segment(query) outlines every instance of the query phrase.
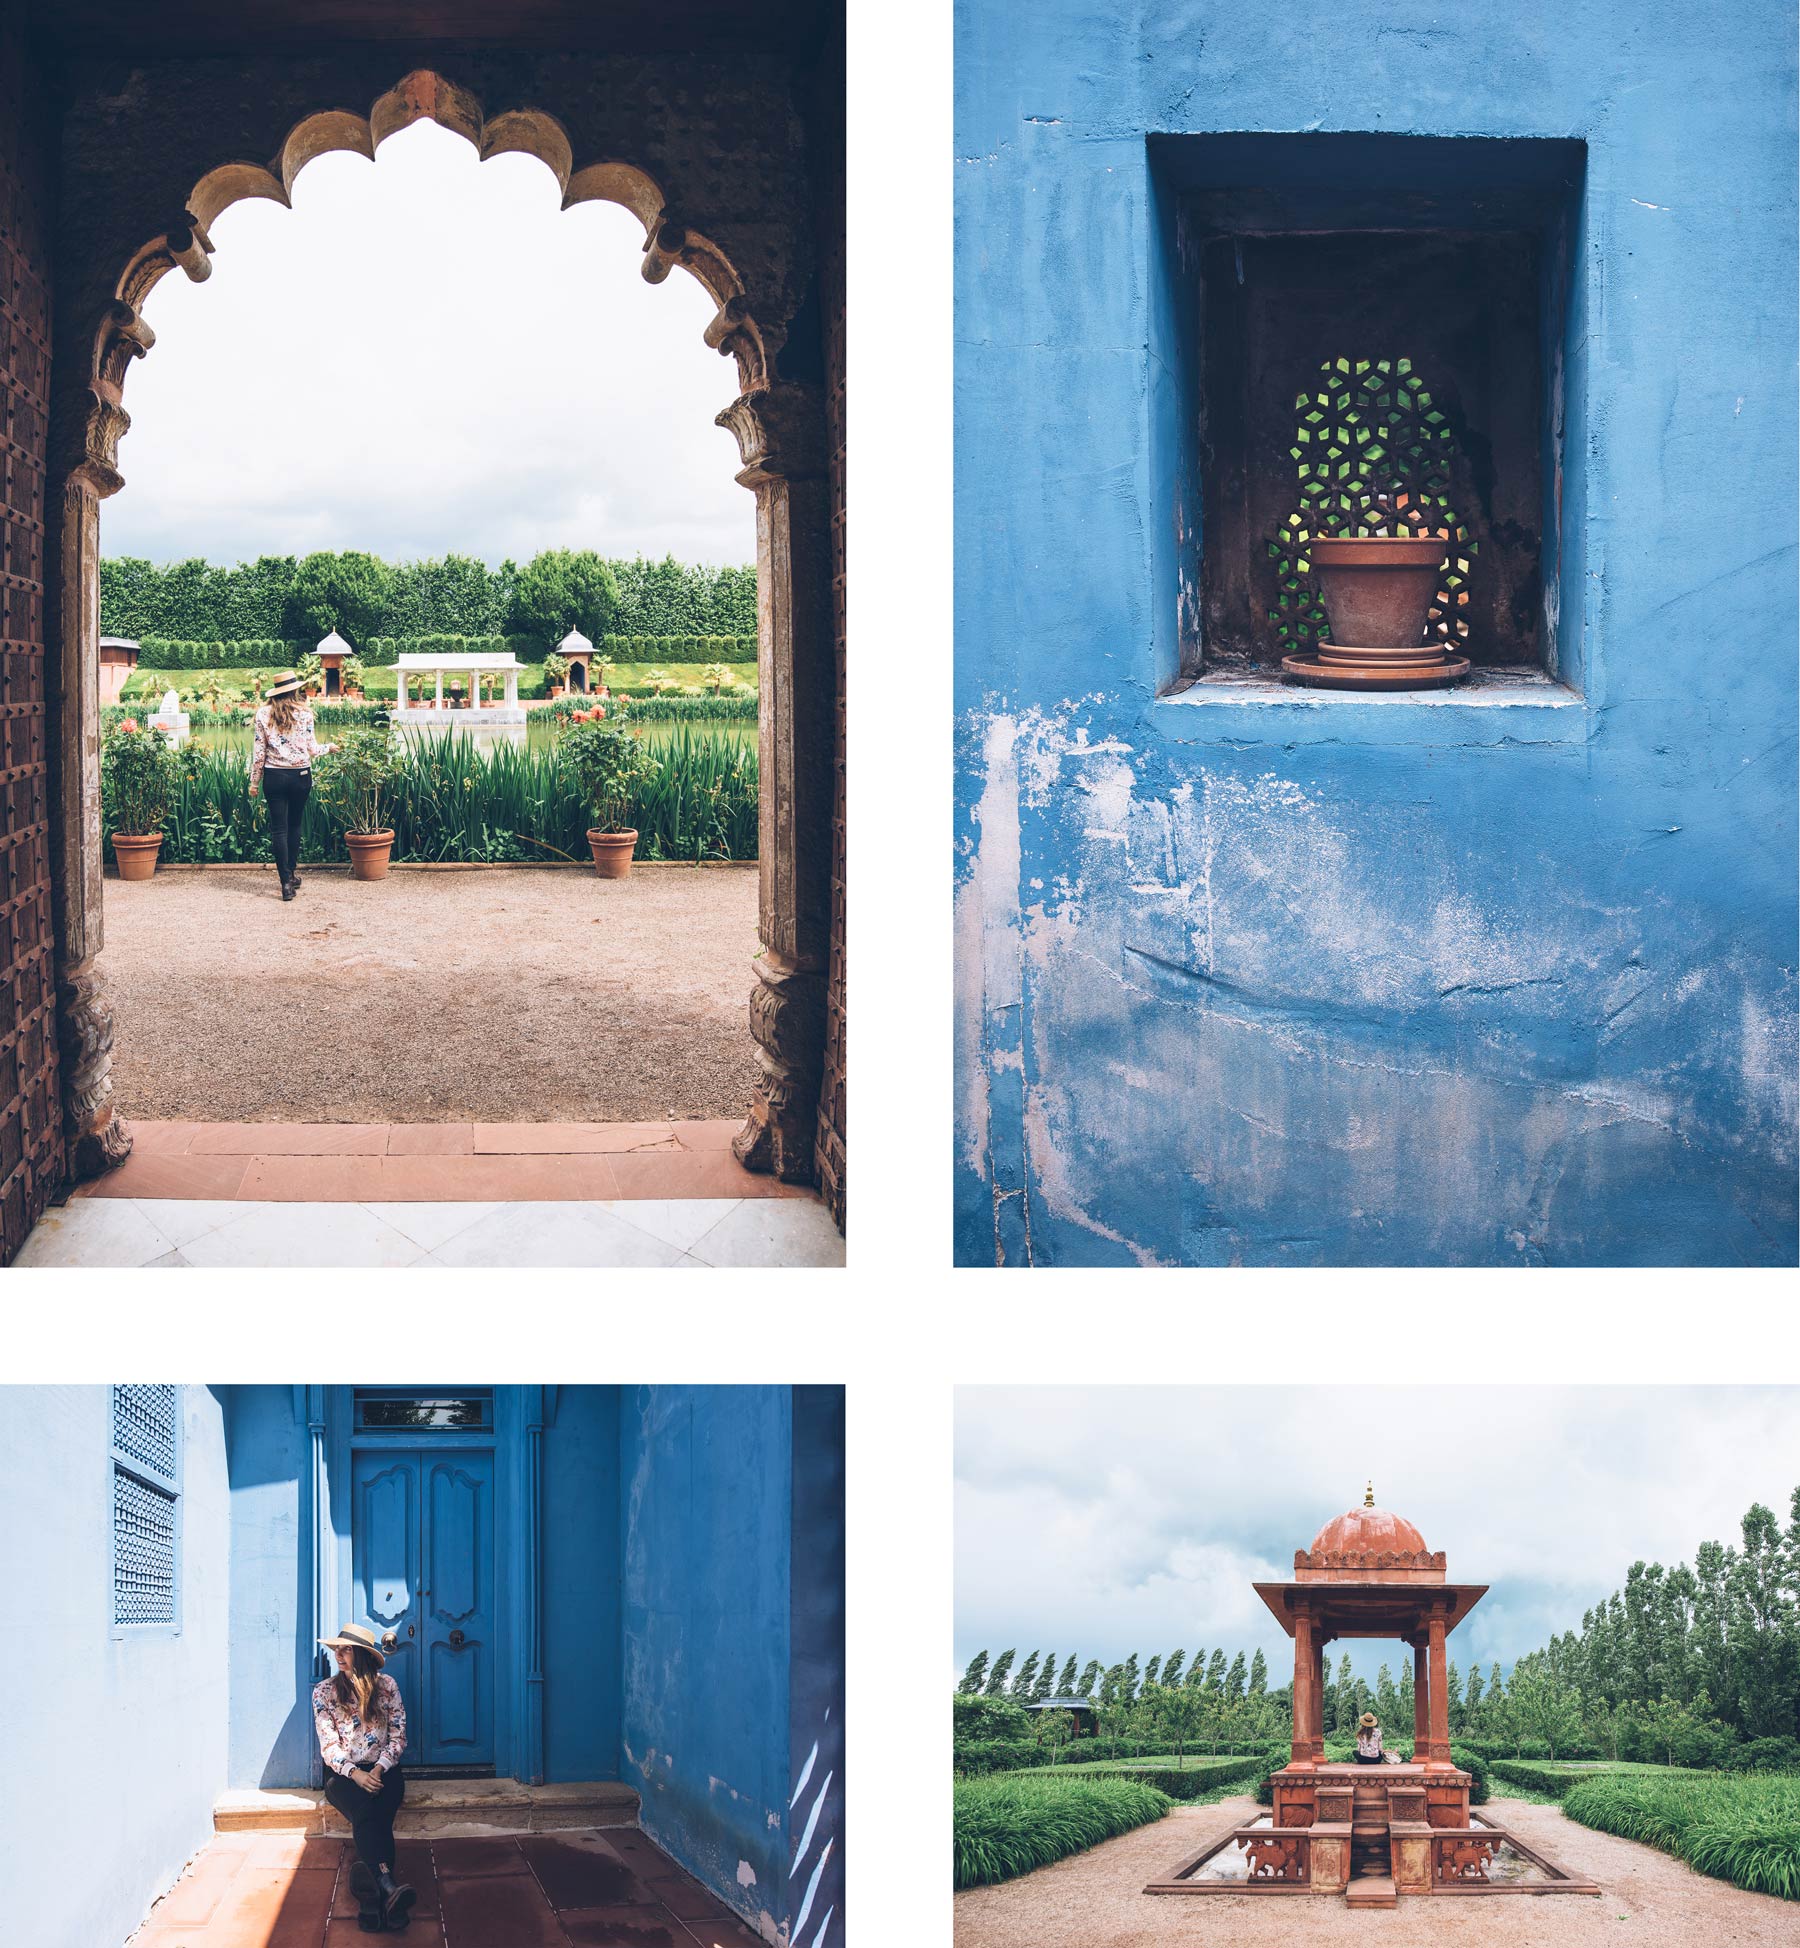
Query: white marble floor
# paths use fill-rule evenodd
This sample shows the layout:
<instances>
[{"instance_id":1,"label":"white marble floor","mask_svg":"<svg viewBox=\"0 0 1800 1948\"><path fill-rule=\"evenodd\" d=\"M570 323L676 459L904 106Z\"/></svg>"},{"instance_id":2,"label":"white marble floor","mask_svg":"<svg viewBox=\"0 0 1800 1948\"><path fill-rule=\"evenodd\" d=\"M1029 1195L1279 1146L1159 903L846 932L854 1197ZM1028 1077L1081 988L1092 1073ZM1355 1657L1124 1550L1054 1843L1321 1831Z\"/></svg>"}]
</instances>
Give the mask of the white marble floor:
<instances>
[{"instance_id":1,"label":"white marble floor","mask_svg":"<svg viewBox=\"0 0 1800 1948\"><path fill-rule=\"evenodd\" d=\"M843 1265L845 1243L822 1204L810 1198L777 1198L481 1203L313 1203L142 1199L87 1197L47 1211L15 1260L17 1268L98 1267L604 1268L638 1266L811 1268Z\"/></svg>"}]
</instances>

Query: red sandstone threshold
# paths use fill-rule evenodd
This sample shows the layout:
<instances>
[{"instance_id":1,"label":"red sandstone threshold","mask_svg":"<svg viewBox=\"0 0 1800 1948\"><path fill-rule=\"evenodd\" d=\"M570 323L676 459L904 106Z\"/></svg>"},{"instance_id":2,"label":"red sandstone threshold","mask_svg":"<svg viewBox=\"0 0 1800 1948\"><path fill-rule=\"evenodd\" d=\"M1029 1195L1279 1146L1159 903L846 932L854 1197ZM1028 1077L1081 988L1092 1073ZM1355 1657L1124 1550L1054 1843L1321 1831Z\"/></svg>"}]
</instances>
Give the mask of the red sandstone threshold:
<instances>
[{"instance_id":1,"label":"red sandstone threshold","mask_svg":"<svg viewBox=\"0 0 1800 1948\"><path fill-rule=\"evenodd\" d=\"M737 1119L616 1124L242 1124L133 1120L134 1151L119 1168L80 1188L76 1195L125 1198L321 1202L433 1202L593 1201L804 1196L811 1192L741 1168L729 1150Z\"/></svg>"}]
</instances>

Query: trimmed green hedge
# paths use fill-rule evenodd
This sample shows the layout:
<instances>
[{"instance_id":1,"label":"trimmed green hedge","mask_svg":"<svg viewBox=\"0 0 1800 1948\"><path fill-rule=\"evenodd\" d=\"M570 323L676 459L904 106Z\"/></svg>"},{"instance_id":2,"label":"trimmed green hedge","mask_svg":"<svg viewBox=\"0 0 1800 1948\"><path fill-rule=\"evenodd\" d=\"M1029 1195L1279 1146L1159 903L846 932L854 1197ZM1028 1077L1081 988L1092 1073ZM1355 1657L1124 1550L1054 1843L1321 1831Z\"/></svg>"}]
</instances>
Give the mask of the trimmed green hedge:
<instances>
[{"instance_id":1,"label":"trimmed green hedge","mask_svg":"<svg viewBox=\"0 0 1800 1948\"><path fill-rule=\"evenodd\" d=\"M1118 1776L1034 1776L968 1780L955 1785L953 1808L954 1882L958 1889L1003 1881L1073 1854L1168 1814L1172 1803L1167 1795L1137 1780Z\"/></svg>"},{"instance_id":2,"label":"trimmed green hedge","mask_svg":"<svg viewBox=\"0 0 1800 1948\"><path fill-rule=\"evenodd\" d=\"M1177 1803L1203 1797L1221 1787L1242 1783L1246 1784L1262 1775L1263 1756L1204 1758L1187 1757L1179 1765L1171 1754L1154 1758L1091 1762L1077 1761L1017 1771L1013 1777L1127 1777L1151 1785Z\"/></svg>"},{"instance_id":3,"label":"trimmed green hedge","mask_svg":"<svg viewBox=\"0 0 1800 1948\"><path fill-rule=\"evenodd\" d=\"M259 669L274 670L288 667L317 646L311 643L276 639L206 640L148 636L140 640L140 665L157 670ZM758 656L755 636L664 636L608 634L596 646L596 660L639 665L692 664L754 664ZM392 667L402 653L503 654L510 651L526 662L542 665L549 648L526 636L425 635L421 636L371 636L353 648L367 666Z\"/></svg>"},{"instance_id":4,"label":"trimmed green hedge","mask_svg":"<svg viewBox=\"0 0 1800 1948\"><path fill-rule=\"evenodd\" d=\"M1087 1769L1146 1758L1173 1763L1166 1736L1152 1739L1085 1737L1062 1748L1070 1756L1049 1767L1046 1745L1037 1739L956 1739L953 1745L954 1769L959 1776L977 1776L1025 1769ZM1253 1767L1260 1763L1260 1748L1245 1744L1227 1744L1224 1754L1192 1748L1187 1755L1188 1765L1233 1761L1233 1754L1254 1754L1243 1762Z\"/></svg>"},{"instance_id":5,"label":"trimmed green hedge","mask_svg":"<svg viewBox=\"0 0 1800 1948\"><path fill-rule=\"evenodd\" d=\"M1483 1805L1489 1796L1492 1767L1482 1756L1462 1744L1452 1742L1451 1757L1454 1764L1471 1775L1470 1805ZM1262 1805L1274 1803L1270 1776L1288 1763L1291 1749L1288 1744L1270 1748L1258 1764L1256 1797ZM1326 1758L1329 1763L1351 1763L1355 1757L1354 1740L1327 1739ZM1411 1761L1413 1743L1407 1741L1394 1744L1391 1750L1404 1761Z\"/></svg>"},{"instance_id":6,"label":"trimmed green hedge","mask_svg":"<svg viewBox=\"0 0 1800 1948\"><path fill-rule=\"evenodd\" d=\"M100 570L101 627L104 633L192 641L308 638L308 646L325 630L316 624L321 612L337 614L347 636L413 637L437 631L477 636L522 628L518 599L522 570L510 561L495 569L465 555L387 564L357 551L337 555L329 551L304 558L269 556L224 567L196 559L160 564L129 556L103 560ZM752 566L714 567L640 558L608 561L615 602L603 624L623 634L671 638L754 636L757 612L756 572ZM360 629L343 623L347 611L364 615Z\"/></svg>"},{"instance_id":7,"label":"trimmed green hedge","mask_svg":"<svg viewBox=\"0 0 1800 1948\"><path fill-rule=\"evenodd\" d=\"M1800 1777L1785 1775L1696 1773L1667 1768L1609 1769L1573 1784L1560 1802L1565 1816L1582 1824L1657 1848L1686 1862L1697 1871L1754 1891L1800 1901Z\"/></svg>"}]
</instances>

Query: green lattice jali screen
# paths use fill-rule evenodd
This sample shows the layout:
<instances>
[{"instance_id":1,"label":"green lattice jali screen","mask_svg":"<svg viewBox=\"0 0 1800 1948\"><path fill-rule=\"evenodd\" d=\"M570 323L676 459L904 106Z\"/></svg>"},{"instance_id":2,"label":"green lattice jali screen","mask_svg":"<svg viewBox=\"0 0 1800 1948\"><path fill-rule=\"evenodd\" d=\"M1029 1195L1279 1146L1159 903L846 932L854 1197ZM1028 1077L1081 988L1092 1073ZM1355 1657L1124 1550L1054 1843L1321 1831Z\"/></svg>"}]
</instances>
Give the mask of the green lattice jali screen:
<instances>
[{"instance_id":1,"label":"green lattice jali screen","mask_svg":"<svg viewBox=\"0 0 1800 1948\"><path fill-rule=\"evenodd\" d=\"M1317 535L1409 534L1442 536L1448 546L1427 629L1444 641L1466 642L1469 626L1457 611L1468 607L1471 560L1478 550L1448 497L1457 438L1409 358L1339 359L1324 360L1316 387L1296 394L1298 420L1290 453L1297 467L1299 505L1266 547L1277 568L1278 604L1267 613L1285 654L1302 654L1328 632L1327 618L1311 572L1307 544Z\"/></svg>"}]
</instances>

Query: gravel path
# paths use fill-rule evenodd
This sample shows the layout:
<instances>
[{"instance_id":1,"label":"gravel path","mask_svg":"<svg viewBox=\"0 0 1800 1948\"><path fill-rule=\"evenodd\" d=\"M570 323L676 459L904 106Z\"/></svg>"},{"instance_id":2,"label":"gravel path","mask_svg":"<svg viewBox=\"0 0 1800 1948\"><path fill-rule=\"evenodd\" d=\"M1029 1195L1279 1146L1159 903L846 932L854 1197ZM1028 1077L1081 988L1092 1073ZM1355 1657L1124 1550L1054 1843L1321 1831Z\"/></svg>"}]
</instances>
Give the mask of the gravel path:
<instances>
[{"instance_id":1,"label":"gravel path","mask_svg":"<svg viewBox=\"0 0 1800 1948\"><path fill-rule=\"evenodd\" d=\"M308 871L297 900L282 904L273 871L161 871L146 884L106 880L103 970L115 1012L115 1097L125 1115L210 1121L622 1121L734 1117L747 1107L757 1075L747 1017L758 942L756 869L653 867L620 882L566 871L395 871L382 883L356 884L344 873Z\"/></svg>"},{"instance_id":2,"label":"gravel path","mask_svg":"<svg viewBox=\"0 0 1800 1948\"><path fill-rule=\"evenodd\" d=\"M1291 1896L1145 1896L1141 1887L1233 1826L1248 1824L1261 1810L1247 1797L1177 1811L1165 1819L1003 1886L970 1890L955 1896L955 1948L1167 1948L1167 1944L1219 1944L1219 1948L1339 1948L1433 1948L1452 1943L1478 1948L1588 1948L1589 1944L1620 1942L1664 1948L1789 1948L1800 1938L1800 1907L1698 1875L1669 1855L1568 1822L1557 1808L1495 1798L1484 1810L1566 1871L1591 1878L1605 1890L1600 1896L1403 1897L1395 1910L1352 1912L1338 1899Z\"/></svg>"}]
</instances>

